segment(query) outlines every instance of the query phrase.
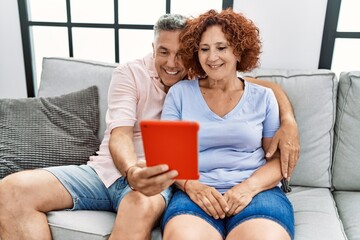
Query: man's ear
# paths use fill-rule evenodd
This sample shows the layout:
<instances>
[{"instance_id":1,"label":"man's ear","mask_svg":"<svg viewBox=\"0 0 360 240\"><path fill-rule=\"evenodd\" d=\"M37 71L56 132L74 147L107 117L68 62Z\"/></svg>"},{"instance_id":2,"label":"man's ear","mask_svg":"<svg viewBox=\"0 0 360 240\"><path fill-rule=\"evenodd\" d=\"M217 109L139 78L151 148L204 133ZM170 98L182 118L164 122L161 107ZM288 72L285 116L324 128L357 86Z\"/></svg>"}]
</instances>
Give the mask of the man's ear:
<instances>
[{"instance_id":1,"label":"man's ear","mask_svg":"<svg viewBox=\"0 0 360 240\"><path fill-rule=\"evenodd\" d=\"M152 43L153 53L153 58L155 58L155 48L154 43Z\"/></svg>"}]
</instances>

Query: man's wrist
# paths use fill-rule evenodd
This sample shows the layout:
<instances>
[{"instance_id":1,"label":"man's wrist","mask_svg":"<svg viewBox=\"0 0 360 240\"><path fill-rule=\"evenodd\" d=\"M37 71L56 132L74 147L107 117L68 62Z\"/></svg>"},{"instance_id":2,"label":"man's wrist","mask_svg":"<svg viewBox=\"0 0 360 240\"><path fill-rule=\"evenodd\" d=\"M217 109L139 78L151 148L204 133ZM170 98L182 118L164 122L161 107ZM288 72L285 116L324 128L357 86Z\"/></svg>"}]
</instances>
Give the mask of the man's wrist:
<instances>
[{"instance_id":1,"label":"man's wrist","mask_svg":"<svg viewBox=\"0 0 360 240\"><path fill-rule=\"evenodd\" d=\"M124 177L126 180L131 190L136 191L136 190L130 183L129 177L134 170L131 170L138 166L134 165L133 165L129 167L125 170L125 175Z\"/></svg>"},{"instance_id":2,"label":"man's wrist","mask_svg":"<svg viewBox=\"0 0 360 240\"><path fill-rule=\"evenodd\" d=\"M135 167L138 167L136 165L132 165L126 169L125 172L125 173L124 177L127 178L128 178L129 174L130 174L130 170Z\"/></svg>"}]
</instances>

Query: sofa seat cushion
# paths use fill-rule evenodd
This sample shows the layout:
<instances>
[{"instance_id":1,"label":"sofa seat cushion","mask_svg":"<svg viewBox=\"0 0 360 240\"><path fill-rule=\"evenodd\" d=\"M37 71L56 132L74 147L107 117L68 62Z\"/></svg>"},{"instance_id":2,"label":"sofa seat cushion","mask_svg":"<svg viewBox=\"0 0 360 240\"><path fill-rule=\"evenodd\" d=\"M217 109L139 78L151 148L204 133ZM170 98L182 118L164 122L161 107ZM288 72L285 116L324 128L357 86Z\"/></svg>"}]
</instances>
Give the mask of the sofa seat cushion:
<instances>
[{"instance_id":1,"label":"sofa seat cushion","mask_svg":"<svg viewBox=\"0 0 360 240\"><path fill-rule=\"evenodd\" d=\"M360 141L360 71L356 72L344 72L340 74L338 97L337 113L335 129L335 139L333 167L333 185L336 190L353 190L360 191L360 176L359 172L360 166L360 149L359 145Z\"/></svg>"},{"instance_id":2,"label":"sofa seat cushion","mask_svg":"<svg viewBox=\"0 0 360 240\"><path fill-rule=\"evenodd\" d=\"M83 210L75 211L67 211L52 211L47 214L48 223L50 227L53 239L54 240L104 240L108 239L112 230L113 226L116 216L116 214L112 212L102 211L87 211ZM152 240L161 240L161 233L160 228L155 228L152 233Z\"/></svg>"},{"instance_id":3,"label":"sofa seat cushion","mask_svg":"<svg viewBox=\"0 0 360 240\"><path fill-rule=\"evenodd\" d=\"M287 195L293 206L295 215L295 240L307 240L311 239L322 240L336 239L337 240L346 240L342 224L339 218L333 197L329 189L325 188L317 188L293 187L292 192Z\"/></svg>"},{"instance_id":4,"label":"sofa seat cushion","mask_svg":"<svg viewBox=\"0 0 360 240\"><path fill-rule=\"evenodd\" d=\"M54 166L75 164L78 165L86 163L90 155L94 154L98 150L99 144L99 140L97 136L99 120L98 99L98 93L96 85L86 89L54 97L15 99L0 99L0 178L17 171Z\"/></svg>"},{"instance_id":5,"label":"sofa seat cushion","mask_svg":"<svg viewBox=\"0 0 360 240\"><path fill-rule=\"evenodd\" d=\"M290 184L294 185L312 187L331 187L331 174L332 152L334 128L335 122L337 89L338 81L335 74L328 70L293 70L257 69L254 71L243 75L274 82L280 85L289 98L293 107L300 134L300 157L293 174Z\"/></svg>"},{"instance_id":6,"label":"sofa seat cushion","mask_svg":"<svg viewBox=\"0 0 360 240\"><path fill-rule=\"evenodd\" d=\"M341 217L344 227L346 233L349 240L360 239L360 205L358 204L360 201L360 192L334 191L334 196L340 217Z\"/></svg>"},{"instance_id":7,"label":"sofa seat cushion","mask_svg":"<svg viewBox=\"0 0 360 240\"><path fill-rule=\"evenodd\" d=\"M103 211L52 211L47 214L48 223L50 227L53 239L56 240L62 239L75 240L99 240L108 239L109 236L112 230L113 224L116 216L115 213Z\"/></svg>"}]
</instances>

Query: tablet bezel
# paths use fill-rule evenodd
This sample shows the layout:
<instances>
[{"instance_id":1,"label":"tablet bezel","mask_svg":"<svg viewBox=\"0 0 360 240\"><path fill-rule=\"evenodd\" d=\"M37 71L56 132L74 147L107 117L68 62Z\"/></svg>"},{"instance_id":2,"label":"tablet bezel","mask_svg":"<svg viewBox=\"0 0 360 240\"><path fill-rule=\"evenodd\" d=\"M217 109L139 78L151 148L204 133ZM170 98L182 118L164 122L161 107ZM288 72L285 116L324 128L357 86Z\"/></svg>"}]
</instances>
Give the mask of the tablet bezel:
<instances>
[{"instance_id":1,"label":"tablet bezel","mask_svg":"<svg viewBox=\"0 0 360 240\"><path fill-rule=\"evenodd\" d=\"M144 150L144 153L147 166L154 166L160 164L167 164L170 170L177 170L179 174L175 179L199 179L198 160L198 136L199 124L194 121L184 121L154 120L144 120L140 122L140 126Z\"/></svg>"}]
</instances>

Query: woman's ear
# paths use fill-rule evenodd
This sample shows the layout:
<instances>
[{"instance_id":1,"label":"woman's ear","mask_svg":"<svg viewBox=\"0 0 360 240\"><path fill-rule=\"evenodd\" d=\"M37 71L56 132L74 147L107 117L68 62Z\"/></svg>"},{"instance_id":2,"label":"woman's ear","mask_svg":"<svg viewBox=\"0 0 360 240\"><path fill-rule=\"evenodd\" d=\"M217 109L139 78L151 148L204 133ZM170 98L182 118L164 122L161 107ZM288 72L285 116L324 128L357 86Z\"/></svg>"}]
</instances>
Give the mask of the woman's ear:
<instances>
[{"instance_id":1,"label":"woman's ear","mask_svg":"<svg viewBox=\"0 0 360 240\"><path fill-rule=\"evenodd\" d=\"M236 70L240 70L241 68L241 55L237 57Z\"/></svg>"}]
</instances>

